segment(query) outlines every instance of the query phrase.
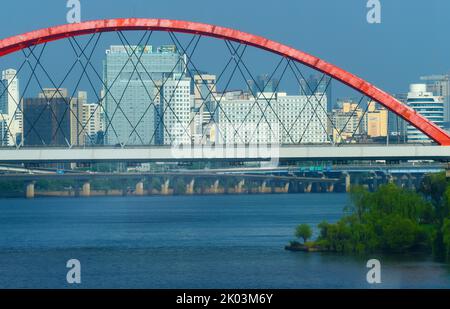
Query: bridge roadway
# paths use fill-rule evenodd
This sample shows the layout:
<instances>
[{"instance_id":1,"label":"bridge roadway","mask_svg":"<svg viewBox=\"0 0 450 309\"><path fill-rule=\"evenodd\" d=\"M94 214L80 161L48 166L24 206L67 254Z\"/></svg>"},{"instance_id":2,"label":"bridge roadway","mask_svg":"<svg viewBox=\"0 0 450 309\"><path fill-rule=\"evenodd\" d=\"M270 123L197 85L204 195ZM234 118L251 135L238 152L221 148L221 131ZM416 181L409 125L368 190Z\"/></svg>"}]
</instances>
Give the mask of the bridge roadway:
<instances>
[{"instance_id":1,"label":"bridge roadway","mask_svg":"<svg viewBox=\"0 0 450 309\"><path fill-rule=\"evenodd\" d=\"M376 145L358 145L333 146L315 145L285 145L273 148L246 146L192 146L181 148L168 146L124 147L97 147L81 148L77 147L67 148L48 147L8 148L0 148L0 163L10 164L15 163L47 163L70 162L99 162L106 161L149 162L156 161L161 162L202 161L240 161L303 160L341 161L354 160L429 160L446 162L450 160L450 146L422 145L394 145L390 146Z\"/></svg>"},{"instance_id":2,"label":"bridge roadway","mask_svg":"<svg viewBox=\"0 0 450 309\"><path fill-rule=\"evenodd\" d=\"M185 177L226 178L236 178L254 180L265 180L290 181L314 183L335 183L341 180L337 178L301 177L293 176L261 175L249 174L233 174L211 173L206 172L202 173L196 172L175 172L153 173L147 172L149 173L84 173L52 174L21 174L17 173L5 174L0 175L0 180L7 180L36 181L41 179L52 180L70 179L77 180L111 179L131 179L140 180L147 177L160 177L164 178L177 177Z\"/></svg>"}]
</instances>

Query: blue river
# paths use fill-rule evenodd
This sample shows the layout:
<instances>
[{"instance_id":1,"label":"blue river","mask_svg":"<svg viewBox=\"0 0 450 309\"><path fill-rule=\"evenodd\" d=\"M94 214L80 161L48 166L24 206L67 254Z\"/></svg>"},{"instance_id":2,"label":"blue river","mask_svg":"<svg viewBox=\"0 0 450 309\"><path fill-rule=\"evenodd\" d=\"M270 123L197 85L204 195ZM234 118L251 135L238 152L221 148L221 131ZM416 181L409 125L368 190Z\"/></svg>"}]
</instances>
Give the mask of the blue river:
<instances>
[{"instance_id":1,"label":"blue river","mask_svg":"<svg viewBox=\"0 0 450 309\"><path fill-rule=\"evenodd\" d=\"M300 194L296 195L278 195L135 197L70 198L0 199L0 288L255 288L450 288L450 267L425 256L375 256L360 257L323 253L285 252L284 247L293 237L295 225L305 222L314 226L323 221L336 222L341 216L349 198L344 194ZM371 285L366 281L366 262L373 257L381 261L381 284ZM81 262L81 284L69 285L65 276L69 270L65 265L72 258Z\"/></svg>"}]
</instances>

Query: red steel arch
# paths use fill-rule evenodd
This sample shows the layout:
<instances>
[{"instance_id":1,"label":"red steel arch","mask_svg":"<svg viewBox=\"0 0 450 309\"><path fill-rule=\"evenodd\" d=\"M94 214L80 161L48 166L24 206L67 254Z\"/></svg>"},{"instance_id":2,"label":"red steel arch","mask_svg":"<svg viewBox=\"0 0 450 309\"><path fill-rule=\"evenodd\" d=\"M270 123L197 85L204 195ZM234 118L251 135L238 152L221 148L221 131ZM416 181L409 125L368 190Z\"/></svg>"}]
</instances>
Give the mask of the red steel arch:
<instances>
[{"instance_id":1,"label":"red steel arch","mask_svg":"<svg viewBox=\"0 0 450 309\"><path fill-rule=\"evenodd\" d=\"M164 19L121 18L113 19L89 21L75 24L69 24L47 28L23 34L0 40L0 57L35 45L71 37L102 32L109 32L129 30L145 30L177 32L195 34L233 41L252 46L286 57L310 67L342 82L381 104L414 126L438 144L444 146L450 146L450 135L435 124L395 98L366 81L336 66L314 56L263 37L228 28L207 24L194 22Z\"/></svg>"}]
</instances>

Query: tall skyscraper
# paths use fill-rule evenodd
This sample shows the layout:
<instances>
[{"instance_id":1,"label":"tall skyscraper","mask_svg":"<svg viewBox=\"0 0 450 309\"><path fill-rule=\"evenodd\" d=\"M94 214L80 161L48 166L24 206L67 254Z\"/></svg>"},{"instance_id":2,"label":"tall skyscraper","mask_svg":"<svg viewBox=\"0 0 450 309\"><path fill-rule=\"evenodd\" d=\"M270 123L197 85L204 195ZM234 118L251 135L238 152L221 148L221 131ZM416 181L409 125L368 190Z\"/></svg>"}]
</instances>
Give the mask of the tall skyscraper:
<instances>
[{"instance_id":1,"label":"tall skyscraper","mask_svg":"<svg viewBox=\"0 0 450 309\"><path fill-rule=\"evenodd\" d=\"M446 128L450 128L450 75L432 75L428 76L421 76L421 80L425 82L427 86L427 91L432 93L436 96L443 97L444 109L444 125Z\"/></svg>"},{"instance_id":2,"label":"tall skyscraper","mask_svg":"<svg viewBox=\"0 0 450 309\"><path fill-rule=\"evenodd\" d=\"M325 94L327 101L327 112L331 112L334 108L332 100L332 78L326 75L322 77L322 76L317 74L309 75L309 78L300 80L300 94L307 96L314 96L314 93L320 100L321 94Z\"/></svg>"},{"instance_id":3,"label":"tall skyscraper","mask_svg":"<svg viewBox=\"0 0 450 309\"><path fill-rule=\"evenodd\" d=\"M427 87L426 84L411 84L407 99L407 104L417 112L437 125L443 128L444 118L444 101L442 97L433 95L433 93L427 91ZM416 128L413 126L408 124L407 129L407 137L409 143L429 143L433 141Z\"/></svg>"},{"instance_id":4,"label":"tall skyscraper","mask_svg":"<svg viewBox=\"0 0 450 309\"><path fill-rule=\"evenodd\" d=\"M260 75L256 76L255 80L252 79L247 81L250 88L249 91L251 95L255 96L259 93L263 92L267 92L269 93L278 91L279 81L279 80L275 78L270 78L271 77L267 74L262 74L264 75Z\"/></svg>"},{"instance_id":5,"label":"tall skyscraper","mask_svg":"<svg viewBox=\"0 0 450 309\"><path fill-rule=\"evenodd\" d=\"M161 127L158 123L164 117L156 112L160 107L160 87L165 81L175 75L179 76L185 72L185 58L176 50L175 46L168 45L159 47L155 52L152 46L112 46L106 52L106 58L104 62L104 90L105 98L103 102L105 113L105 122L106 143L111 144L125 144L132 145L155 144L157 140L156 130Z\"/></svg>"},{"instance_id":6,"label":"tall skyscraper","mask_svg":"<svg viewBox=\"0 0 450 309\"><path fill-rule=\"evenodd\" d=\"M191 78L182 78L179 76L175 76L171 79L166 81L166 82L162 88L160 99L160 110L164 117L163 139L162 143L166 145L190 145L191 143L190 119L191 103L191 96L190 94Z\"/></svg>"},{"instance_id":7,"label":"tall skyscraper","mask_svg":"<svg viewBox=\"0 0 450 309\"><path fill-rule=\"evenodd\" d=\"M19 81L17 77L17 71L13 69L9 69L2 72L2 77L0 81L0 120L7 124L6 125L0 138L1 140L1 144L11 146L19 144L22 138L23 125L22 118L22 109L19 94Z\"/></svg>"},{"instance_id":8,"label":"tall skyscraper","mask_svg":"<svg viewBox=\"0 0 450 309\"><path fill-rule=\"evenodd\" d=\"M83 133L85 137L85 142L88 144L98 144L102 137L101 135L104 130L102 126L102 120L101 107L96 103L89 103L85 102L87 103L83 103L83 126L84 128Z\"/></svg>"}]
</instances>

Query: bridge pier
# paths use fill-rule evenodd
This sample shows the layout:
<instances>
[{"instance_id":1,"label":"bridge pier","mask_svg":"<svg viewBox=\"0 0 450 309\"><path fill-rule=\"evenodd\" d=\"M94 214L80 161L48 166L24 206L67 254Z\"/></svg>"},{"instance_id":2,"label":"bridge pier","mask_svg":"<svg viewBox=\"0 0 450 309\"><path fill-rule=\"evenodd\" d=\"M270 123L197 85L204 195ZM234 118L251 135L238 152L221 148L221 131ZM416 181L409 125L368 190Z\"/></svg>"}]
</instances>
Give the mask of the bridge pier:
<instances>
[{"instance_id":1,"label":"bridge pier","mask_svg":"<svg viewBox=\"0 0 450 309\"><path fill-rule=\"evenodd\" d=\"M192 179L186 186L186 194L191 195L195 194L194 193L195 179Z\"/></svg>"},{"instance_id":2,"label":"bridge pier","mask_svg":"<svg viewBox=\"0 0 450 309\"><path fill-rule=\"evenodd\" d=\"M215 180L213 185L211 187L211 192L215 194L217 194L218 193L220 181L218 179L216 180Z\"/></svg>"},{"instance_id":3,"label":"bridge pier","mask_svg":"<svg viewBox=\"0 0 450 309\"><path fill-rule=\"evenodd\" d=\"M413 181L413 175L411 174L407 174L407 188L410 190L415 190L415 187Z\"/></svg>"},{"instance_id":4,"label":"bridge pier","mask_svg":"<svg viewBox=\"0 0 450 309\"><path fill-rule=\"evenodd\" d=\"M239 194L243 193L243 188L245 184L245 180L243 178L235 187L235 193L239 193Z\"/></svg>"},{"instance_id":5,"label":"bridge pier","mask_svg":"<svg viewBox=\"0 0 450 309\"><path fill-rule=\"evenodd\" d=\"M312 189L312 183L306 183L304 186L304 193L311 193Z\"/></svg>"},{"instance_id":6,"label":"bridge pier","mask_svg":"<svg viewBox=\"0 0 450 309\"><path fill-rule=\"evenodd\" d=\"M82 188L80 194L83 197L90 197L91 189L90 182L88 181L84 181L86 182L83 182Z\"/></svg>"},{"instance_id":7,"label":"bridge pier","mask_svg":"<svg viewBox=\"0 0 450 309\"><path fill-rule=\"evenodd\" d=\"M161 194L164 195L168 195L169 193L169 191L170 179L168 179L164 181L161 185Z\"/></svg>"},{"instance_id":8,"label":"bridge pier","mask_svg":"<svg viewBox=\"0 0 450 309\"><path fill-rule=\"evenodd\" d=\"M25 195L27 199L33 199L35 196L35 182L33 181L29 182L26 185Z\"/></svg>"},{"instance_id":9,"label":"bridge pier","mask_svg":"<svg viewBox=\"0 0 450 309\"><path fill-rule=\"evenodd\" d=\"M387 174L386 177L386 182L389 184L393 184L394 182L394 176L393 178L392 174Z\"/></svg>"},{"instance_id":10,"label":"bridge pier","mask_svg":"<svg viewBox=\"0 0 450 309\"><path fill-rule=\"evenodd\" d=\"M327 192L329 193L333 193L334 191L334 183L331 183L327 185Z\"/></svg>"},{"instance_id":11,"label":"bridge pier","mask_svg":"<svg viewBox=\"0 0 450 309\"><path fill-rule=\"evenodd\" d=\"M266 181L262 181L264 182L260 185L262 186L259 186L259 193L268 193L267 183Z\"/></svg>"},{"instance_id":12,"label":"bridge pier","mask_svg":"<svg viewBox=\"0 0 450 309\"><path fill-rule=\"evenodd\" d=\"M346 193L349 193L351 189L351 177L349 173L343 173L344 177L344 188Z\"/></svg>"},{"instance_id":13,"label":"bridge pier","mask_svg":"<svg viewBox=\"0 0 450 309\"><path fill-rule=\"evenodd\" d=\"M290 183L291 182L287 182L284 187L284 193L289 193Z\"/></svg>"},{"instance_id":14,"label":"bridge pier","mask_svg":"<svg viewBox=\"0 0 450 309\"><path fill-rule=\"evenodd\" d=\"M139 196L143 196L144 194L144 181L143 180L139 181L136 185L135 190L135 195Z\"/></svg>"}]
</instances>

